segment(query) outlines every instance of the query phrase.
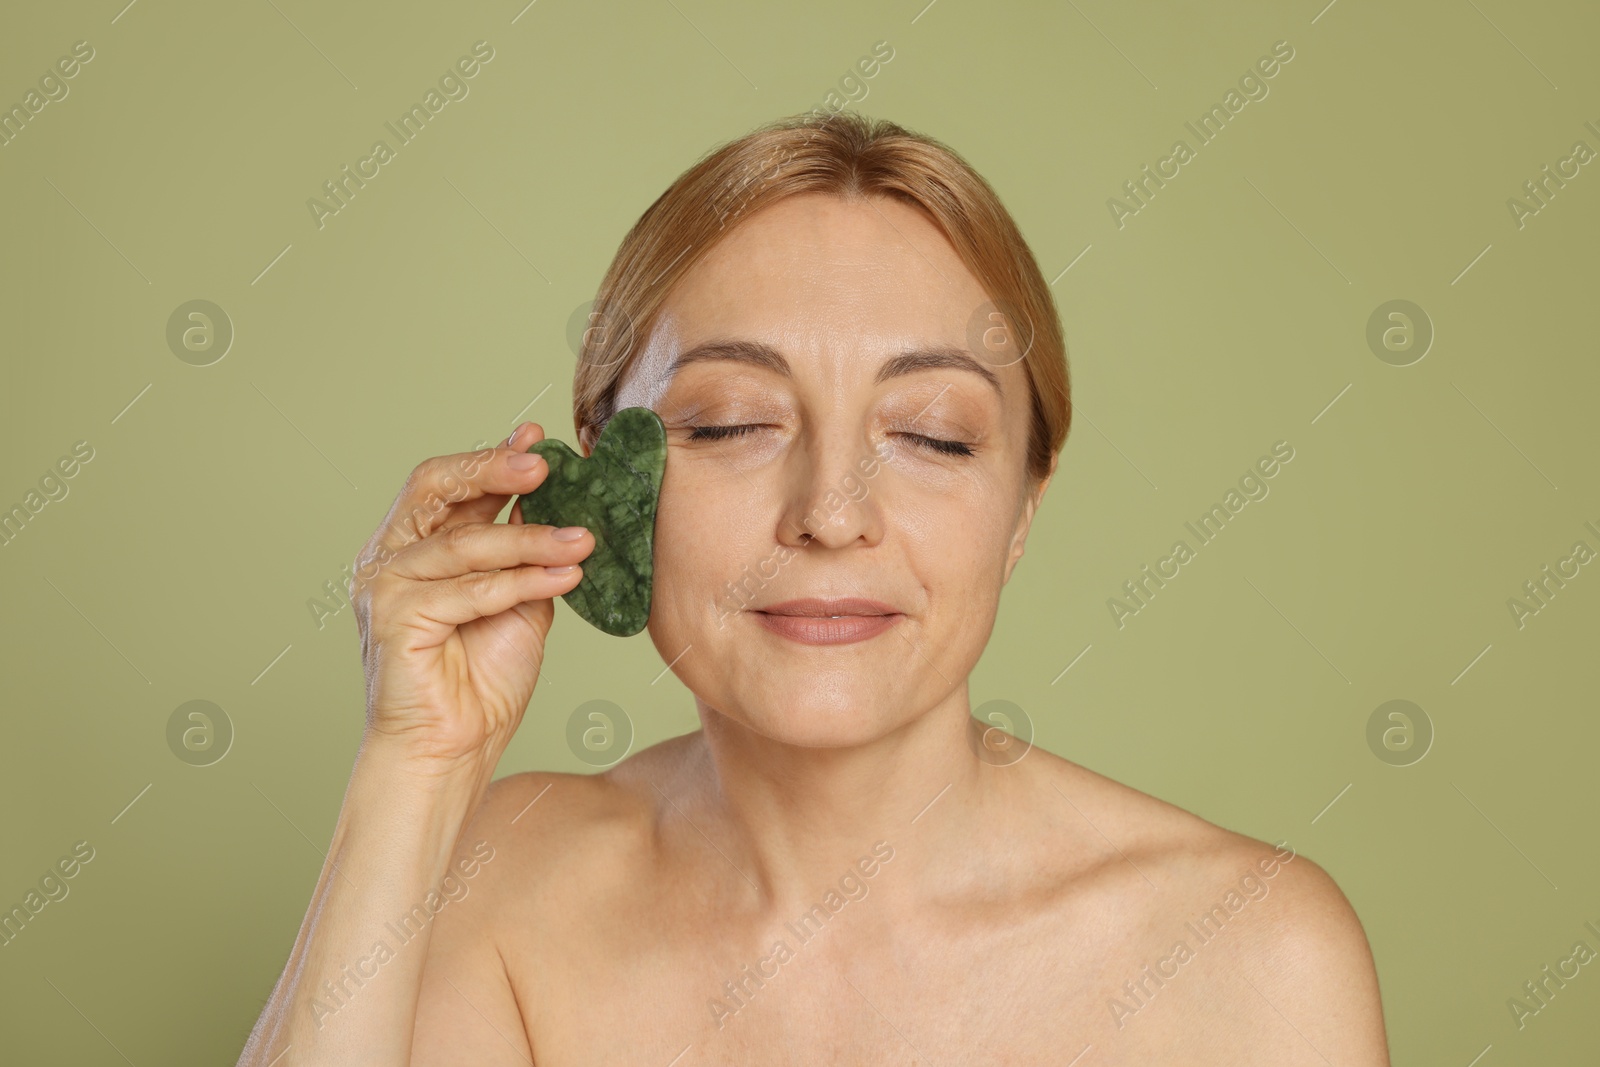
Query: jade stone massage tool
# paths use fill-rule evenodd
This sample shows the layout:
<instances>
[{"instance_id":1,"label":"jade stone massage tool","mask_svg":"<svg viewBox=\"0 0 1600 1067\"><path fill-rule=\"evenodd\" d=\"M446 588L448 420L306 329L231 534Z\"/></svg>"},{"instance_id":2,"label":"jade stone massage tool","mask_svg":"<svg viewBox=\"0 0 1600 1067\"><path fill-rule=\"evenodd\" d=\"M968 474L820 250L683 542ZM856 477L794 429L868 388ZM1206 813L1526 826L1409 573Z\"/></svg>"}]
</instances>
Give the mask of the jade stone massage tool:
<instances>
[{"instance_id":1,"label":"jade stone massage tool","mask_svg":"<svg viewBox=\"0 0 1600 1067\"><path fill-rule=\"evenodd\" d=\"M629 407L616 412L607 423L590 458L579 457L565 442L549 439L534 443L527 451L542 455L550 468L543 483L517 501L524 523L587 527L595 538L595 549L581 564L584 577L562 598L581 617L607 634L627 637L644 630L650 613L653 570L653 532L666 457L665 429L657 414L645 407Z\"/></svg>"}]
</instances>

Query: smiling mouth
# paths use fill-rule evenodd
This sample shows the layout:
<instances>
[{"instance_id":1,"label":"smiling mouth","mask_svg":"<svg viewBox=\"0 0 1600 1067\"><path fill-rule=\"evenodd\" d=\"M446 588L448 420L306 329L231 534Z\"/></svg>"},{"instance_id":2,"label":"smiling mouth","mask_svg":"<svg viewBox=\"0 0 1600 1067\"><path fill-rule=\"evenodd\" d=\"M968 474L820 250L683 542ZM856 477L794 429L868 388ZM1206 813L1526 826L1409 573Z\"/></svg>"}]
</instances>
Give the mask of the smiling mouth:
<instances>
[{"instance_id":1,"label":"smiling mouth","mask_svg":"<svg viewBox=\"0 0 1600 1067\"><path fill-rule=\"evenodd\" d=\"M766 608L751 610L757 621L770 632L801 644L816 645L838 645L864 641L883 633L905 617L886 603L860 598L831 600L807 598L770 605Z\"/></svg>"}]
</instances>

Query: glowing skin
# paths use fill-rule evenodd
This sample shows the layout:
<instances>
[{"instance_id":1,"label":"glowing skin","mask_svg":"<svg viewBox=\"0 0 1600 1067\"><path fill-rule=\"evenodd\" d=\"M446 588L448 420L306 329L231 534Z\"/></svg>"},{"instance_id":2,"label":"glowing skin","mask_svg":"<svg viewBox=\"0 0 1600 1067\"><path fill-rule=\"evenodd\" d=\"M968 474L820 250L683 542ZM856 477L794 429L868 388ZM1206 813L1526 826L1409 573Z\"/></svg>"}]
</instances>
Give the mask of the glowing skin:
<instances>
[{"instance_id":1,"label":"glowing skin","mask_svg":"<svg viewBox=\"0 0 1600 1067\"><path fill-rule=\"evenodd\" d=\"M637 406L647 407L660 413L662 399L670 382L670 365L679 348L675 322L669 309L662 309L649 341L618 392L616 409Z\"/></svg>"},{"instance_id":2,"label":"glowing skin","mask_svg":"<svg viewBox=\"0 0 1600 1067\"><path fill-rule=\"evenodd\" d=\"M725 716L773 740L804 746L860 746L936 709L945 717L967 714L965 679L989 637L1001 589L1020 555L1036 498L1024 474L1030 404L1024 365L989 366L994 385L974 370L937 366L875 382L886 359L938 345L966 349L972 316L989 298L930 221L914 209L882 198L870 204L800 195L751 216L690 273L669 297L665 316L616 406L651 405L668 427L669 456L656 527L656 581L649 633L666 662L691 648L672 668L696 695L703 718ZM826 646L800 644L761 625L750 610L799 597L864 598L885 602L904 616L869 640ZM783 355L790 374L725 358L692 362L668 377L672 361L704 341L759 340ZM694 440L692 427L754 424L757 429L718 440ZM915 435L970 446L970 457L937 451ZM743 577L743 596L729 595Z\"/></svg>"}]
</instances>

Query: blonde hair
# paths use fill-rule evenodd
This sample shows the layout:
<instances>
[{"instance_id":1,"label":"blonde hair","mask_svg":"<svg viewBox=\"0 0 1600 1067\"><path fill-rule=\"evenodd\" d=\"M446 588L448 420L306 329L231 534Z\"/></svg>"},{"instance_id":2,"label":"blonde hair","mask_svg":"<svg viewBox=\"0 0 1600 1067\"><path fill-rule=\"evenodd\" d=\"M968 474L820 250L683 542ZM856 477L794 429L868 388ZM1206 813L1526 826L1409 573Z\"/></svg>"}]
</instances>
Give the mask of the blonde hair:
<instances>
[{"instance_id":1,"label":"blonde hair","mask_svg":"<svg viewBox=\"0 0 1600 1067\"><path fill-rule=\"evenodd\" d=\"M984 335L1000 313L1000 325L1018 339L1032 397L1032 417L1026 466L1034 480L1046 476L1069 431L1071 411L1065 343L1050 290L1018 228L991 187L958 153L936 140L885 120L873 120L847 110L823 115L815 112L779 119L710 151L681 175L644 212L624 238L598 290L583 337L574 378L574 420L581 448L590 454L670 290L743 215L798 193L829 193L852 199L876 195L893 197L922 210L941 231L992 301L995 311L977 320Z\"/></svg>"}]
</instances>

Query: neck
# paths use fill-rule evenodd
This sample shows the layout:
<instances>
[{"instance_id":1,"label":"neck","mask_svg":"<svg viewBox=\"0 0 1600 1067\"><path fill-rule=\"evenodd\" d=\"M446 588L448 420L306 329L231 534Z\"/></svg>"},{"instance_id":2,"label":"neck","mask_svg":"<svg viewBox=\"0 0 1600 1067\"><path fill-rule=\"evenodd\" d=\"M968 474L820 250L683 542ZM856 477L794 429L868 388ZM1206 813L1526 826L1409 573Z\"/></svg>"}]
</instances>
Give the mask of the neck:
<instances>
[{"instance_id":1,"label":"neck","mask_svg":"<svg viewBox=\"0 0 1600 1067\"><path fill-rule=\"evenodd\" d=\"M697 757L689 763L694 785L674 791L674 800L771 905L788 905L814 897L820 885L833 880L884 841L902 855L946 854L973 825L988 784L994 781L969 744L969 708L965 683L930 710L888 734L859 746L818 748L798 746L764 736L699 702L702 724Z\"/></svg>"}]
</instances>

